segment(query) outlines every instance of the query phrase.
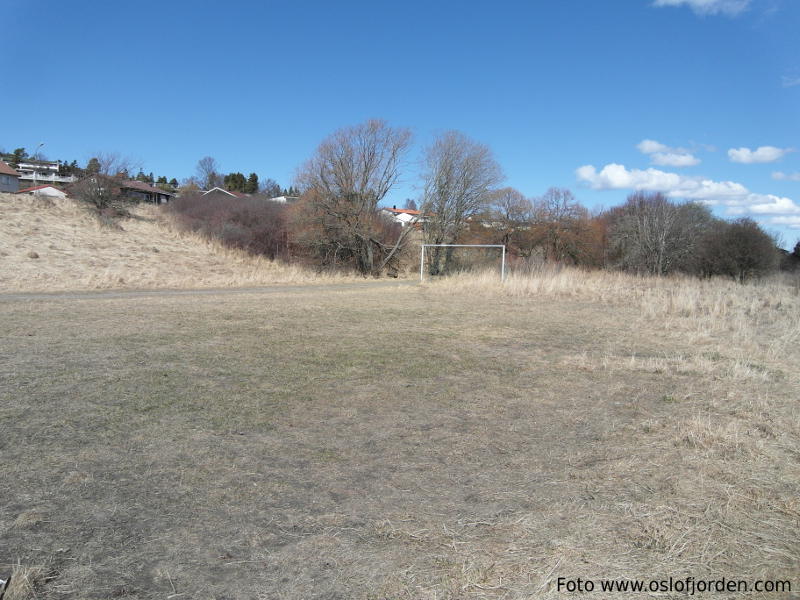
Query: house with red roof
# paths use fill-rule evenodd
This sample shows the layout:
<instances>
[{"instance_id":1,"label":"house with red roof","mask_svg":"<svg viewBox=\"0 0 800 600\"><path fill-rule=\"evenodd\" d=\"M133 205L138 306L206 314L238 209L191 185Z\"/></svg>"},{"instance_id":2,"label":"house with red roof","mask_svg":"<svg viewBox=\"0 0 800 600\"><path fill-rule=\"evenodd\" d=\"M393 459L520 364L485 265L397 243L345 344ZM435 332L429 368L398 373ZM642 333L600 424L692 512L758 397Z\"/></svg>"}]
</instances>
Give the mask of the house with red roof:
<instances>
[{"instance_id":1,"label":"house with red roof","mask_svg":"<svg viewBox=\"0 0 800 600\"><path fill-rule=\"evenodd\" d=\"M0 161L0 192L9 192L14 193L18 191L19 187L19 173L9 165L7 163Z\"/></svg>"},{"instance_id":2,"label":"house with red roof","mask_svg":"<svg viewBox=\"0 0 800 600\"><path fill-rule=\"evenodd\" d=\"M395 206L390 208L386 207L381 209L381 214L404 226L411 225L417 225L423 223L428 219L429 215L423 215L421 211L410 209L399 209Z\"/></svg>"},{"instance_id":3,"label":"house with red roof","mask_svg":"<svg viewBox=\"0 0 800 600\"><path fill-rule=\"evenodd\" d=\"M30 187L22 189L17 192L19 194L27 194L36 196L40 196L66 198L66 194L63 190L51 185L37 185L39 186Z\"/></svg>"}]
</instances>

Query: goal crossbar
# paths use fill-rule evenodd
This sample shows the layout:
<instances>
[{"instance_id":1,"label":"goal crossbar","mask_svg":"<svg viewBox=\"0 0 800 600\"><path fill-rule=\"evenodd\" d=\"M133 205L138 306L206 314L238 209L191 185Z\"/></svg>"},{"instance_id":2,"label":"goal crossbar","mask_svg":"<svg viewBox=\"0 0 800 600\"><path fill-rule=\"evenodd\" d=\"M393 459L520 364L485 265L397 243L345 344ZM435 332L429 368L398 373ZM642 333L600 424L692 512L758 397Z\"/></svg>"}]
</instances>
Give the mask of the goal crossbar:
<instances>
[{"instance_id":1,"label":"goal crossbar","mask_svg":"<svg viewBox=\"0 0 800 600\"><path fill-rule=\"evenodd\" d=\"M491 244L421 244L420 275L420 282L424 282L424 272L425 248L434 247L452 247L475 248L502 248L501 261L501 282L505 281L505 265L506 245Z\"/></svg>"}]
</instances>

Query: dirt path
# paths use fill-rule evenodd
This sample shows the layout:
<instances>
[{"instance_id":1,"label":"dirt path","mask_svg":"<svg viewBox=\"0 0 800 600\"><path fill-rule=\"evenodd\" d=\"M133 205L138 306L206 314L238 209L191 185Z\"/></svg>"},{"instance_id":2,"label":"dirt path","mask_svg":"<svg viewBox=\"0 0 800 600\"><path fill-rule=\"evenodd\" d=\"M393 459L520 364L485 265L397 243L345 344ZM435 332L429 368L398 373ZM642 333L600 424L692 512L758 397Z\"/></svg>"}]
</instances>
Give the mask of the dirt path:
<instances>
[{"instance_id":1,"label":"dirt path","mask_svg":"<svg viewBox=\"0 0 800 600\"><path fill-rule=\"evenodd\" d=\"M322 284L297 284L233 288L183 289L121 290L58 292L0 293L0 302L34 301L39 300L90 300L125 299L141 297L159 297L225 295L256 294L288 293L309 291L313 290L323 292L415 285L417 280L403 280L401 281L371 281L360 283Z\"/></svg>"}]
</instances>

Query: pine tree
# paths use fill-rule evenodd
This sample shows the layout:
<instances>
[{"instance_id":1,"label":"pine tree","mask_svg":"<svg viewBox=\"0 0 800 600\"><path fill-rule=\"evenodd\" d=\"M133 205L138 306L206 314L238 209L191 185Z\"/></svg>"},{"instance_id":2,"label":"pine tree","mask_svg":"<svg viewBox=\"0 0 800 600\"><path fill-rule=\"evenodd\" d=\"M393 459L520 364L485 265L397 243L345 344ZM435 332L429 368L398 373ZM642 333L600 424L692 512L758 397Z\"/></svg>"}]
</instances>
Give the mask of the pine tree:
<instances>
[{"instance_id":1,"label":"pine tree","mask_svg":"<svg viewBox=\"0 0 800 600\"><path fill-rule=\"evenodd\" d=\"M85 170L86 170L87 174L92 175L98 174L101 170L101 166L99 161L96 157L92 157L88 162Z\"/></svg>"},{"instance_id":2,"label":"pine tree","mask_svg":"<svg viewBox=\"0 0 800 600\"><path fill-rule=\"evenodd\" d=\"M172 178L169 182L169 185L174 186L172 187L177 188L179 184L179 183L176 178Z\"/></svg>"},{"instance_id":3,"label":"pine tree","mask_svg":"<svg viewBox=\"0 0 800 600\"><path fill-rule=\"evenodd\" d=\"M252 194L257 192L259 187L259 182L258 177L256 173L251 173L248 178L244 187L245 194L246 193Z\"/></svg>"},{"instance_id":4,"label":"pine tree","mask_svg":"<svg viewBox=\"0 0 800 600\"><path fill-rule=\"evenodd\" d=\"M16 148L13 152L13 158L11 164L11 166L15 168L18 166L19 162L23 160L28 157L28 155L24 147Z\"/></svg>"},{"instance_id":5,"label":"pine tree","mask_svg":"<svg viewBox=\"0 0 800 600\"><path fill-rule=\"evenodd\" d=\"M228 174L224 178L224 184L225 188L229 191L243 192L245 189L247 181L242 173L238 172Z\"/></svg>"}]
</instances>

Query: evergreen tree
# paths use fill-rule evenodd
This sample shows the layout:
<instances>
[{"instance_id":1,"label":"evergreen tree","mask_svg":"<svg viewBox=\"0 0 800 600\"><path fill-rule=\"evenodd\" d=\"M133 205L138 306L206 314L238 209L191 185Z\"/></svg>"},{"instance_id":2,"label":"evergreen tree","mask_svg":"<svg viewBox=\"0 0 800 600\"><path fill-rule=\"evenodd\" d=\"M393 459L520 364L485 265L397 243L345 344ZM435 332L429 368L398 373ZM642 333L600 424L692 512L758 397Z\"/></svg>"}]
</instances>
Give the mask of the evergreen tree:
<instances>
[{"instance_id":1,"label":"evergreen tree","mask_svg":"<svg viewBox=\"0 0 800 600\"><path fill-rule=\"evenodd\" d=\"M159 176L156 182L156 183L161 184L166 184L168 183L166 177L164 176Z\"/></svg>"},{"instance_id":2,"label":"evergreen tree","mask_svg":"<svg viewBox=\"0 0 800 600\"><path fill-rule=\"evenodd\" d=\"M15 168L18 166L19 162L29 157L24 147L20 148L16 148L13 152L13 160L12 158L11 166Z\"/></svg>"},{"instance_id":3,"label":"evergreen tree","mask_svg":"<svg viewBox=\"0 0 800 600\"><path fill-rule=\"evenodd\" d=\"M229 191L244 192L247 182L243 174L238 172L228 174L224 178L224 186Z\"/></svg>"},{"instance_id":4,"label":"evergreen tree","mask_svg":"<svg viewBox=\"0 0 800 600\"><path fill-rule=\"evenodd\" d=\"M146 182L147 182L147 177L143 171L141 170L140 169L135 178L137 181Z\"/></svg>"},{"instance_id":5,"label":"evergreen tree","mask_svg":"<svg viewBox=\"0 0 800 600\"><path fill-rule=\"evenodd\" d=\"M248 178L245 184L244 189L245 193L251 194L257 192L259 188L259 182L258 177L256 173L251 173Z\"/></svg>"},{"instance_id":6,"label":"evergreen tree","mask_svg":"<svg viewBox=\"0 0 800 600\"><path fill-rule=\"evenodd\" d=\"M154 182L154 177L152 172L150 172L147 177L147 182L152 185Z\"/></svg>"},{"instance_id":7,"label":"evergreen tree","mask_svg":"<svg viewBox=\"0 0 800 600\"><path fill-rule=\"evenodd\" d=\"M95 175L99 173L101 169L101 166L99 161L96 157L92 157L88 162L85 170L86 170L87 174L91 175Z\"/></svg>"},{"instance_id":8,"label":"evergreen tree","mask_svg":"<svg viewBox=\"0 0 800 600\"><path fill-rule=\"evenodd\" d=\"M173 178L169 181L169 185L174 186L172 187L177 188L179 184L176 178Z\"/></svg>"}]
</instances>

